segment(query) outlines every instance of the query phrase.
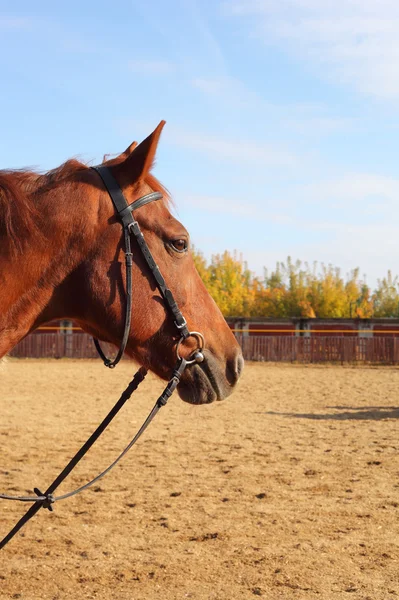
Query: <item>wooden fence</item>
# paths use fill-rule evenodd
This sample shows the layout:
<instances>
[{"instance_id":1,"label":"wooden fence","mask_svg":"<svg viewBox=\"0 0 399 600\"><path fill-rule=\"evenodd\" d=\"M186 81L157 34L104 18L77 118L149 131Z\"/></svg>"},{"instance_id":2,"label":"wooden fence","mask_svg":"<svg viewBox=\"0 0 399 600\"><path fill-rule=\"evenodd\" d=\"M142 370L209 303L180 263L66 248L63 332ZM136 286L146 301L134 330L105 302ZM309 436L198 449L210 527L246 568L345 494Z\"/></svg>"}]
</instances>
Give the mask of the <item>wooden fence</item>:
<instances>
[{"instance_id":1,"label":"wooden fence","mask_svg":"<svg viewBox=\"0 0 399 600\"><path fill-rule=\"evenodd\" d=\"M399 339L391 336L374 338L346 337L331 336L321 337L288 337L278 336L268 337L256 336L252 337L236 336L243 350L245 360L281 362L316 363L330 362L335 363L362 363L392 365L399 364Z\"/></svg>"},{"instance_id":2,"label":"wooden fence","mask_svg":"<svg viewBox=\"0 0 399 600\"><path fill-rule=\"evenodd\" d=\"M25 337L10 353L11 356L22 358L62 358L66 357L71 358L97 358L98 354L95 348L92 337L86 333L73 334L51 333L38 333ZM104 343L102 346L106 354L116 354L116 349L110 344Z\"/></svg>"},{"instance_id":3,"label":"wooden fence","mask_svg":"<svg viewBox=\"0 0 399 600\"><path fill-rule=\"evenodd\" d=\"M391 336L374 338L346 337L330 336L323 337L247 336L236 334L246 360L274 362L322 363L326 362L337 363L363 363L392 365L399 364L399 339ZM10 355L16 357L49 358L97 358L97 354L91 336L84 334L39 333L28 336L17 345ZM109 355L115 353L115 349L109 344L104 344L104 348Z\"/></svg>"}]
</instances>

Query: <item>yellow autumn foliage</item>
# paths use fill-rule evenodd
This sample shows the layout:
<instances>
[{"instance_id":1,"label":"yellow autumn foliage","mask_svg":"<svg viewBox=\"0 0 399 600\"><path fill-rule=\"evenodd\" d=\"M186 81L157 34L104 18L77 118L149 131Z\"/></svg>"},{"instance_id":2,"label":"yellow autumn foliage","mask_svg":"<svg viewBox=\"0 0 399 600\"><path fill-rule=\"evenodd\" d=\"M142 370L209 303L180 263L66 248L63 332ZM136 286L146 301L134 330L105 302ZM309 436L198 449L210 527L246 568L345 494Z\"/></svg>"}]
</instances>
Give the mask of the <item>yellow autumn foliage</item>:
<instances>
[{"instance_id":1,"label":"yellow autumn foliage","mask_svg":"<svg viewBox=\"0 0 399 600\"><path fill-rule=\"evenodd\" d=\"M197 269L208 290L226 317L263 317L286 318L293 317L316 318L348 318L399 317L399 280L389 272L387 276L379 281L376 289L373 292L359 276L359 269L354 270L344 278L339 268L315 263L311 267L306 263L294 262L289 256L285 263L279 262L270 274L265 270L263 279L255 276L248 267L242 256L226 251L222 254L213 255L209 263L200 252L194 250L193 255Z\"/></svg>"}]
</instances>

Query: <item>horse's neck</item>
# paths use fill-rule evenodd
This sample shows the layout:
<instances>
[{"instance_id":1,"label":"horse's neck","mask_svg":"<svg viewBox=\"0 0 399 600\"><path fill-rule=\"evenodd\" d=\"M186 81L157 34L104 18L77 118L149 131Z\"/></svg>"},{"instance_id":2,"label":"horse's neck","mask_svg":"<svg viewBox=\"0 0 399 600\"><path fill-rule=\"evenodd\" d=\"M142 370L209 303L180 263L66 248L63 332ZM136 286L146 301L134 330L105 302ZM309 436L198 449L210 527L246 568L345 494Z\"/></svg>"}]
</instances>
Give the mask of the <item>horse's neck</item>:
<instances>
[{"instance_id":1,"label":"horse's neck","mask_svg":"<svg viewBox=\"0 0 399 600\"><path fill-rule=\"evenodd\" d=\"M90 250L96 236L93 226L87 227L87 220L93 221L92 208L82 201L82 208L76 213L76 220L73 216L73 206L69 207L70 214L60 220L56 210L50 211L43 220L44 227L25 241L23 251L16 254L0 254L0 287L3 291L0 295L0 359L21 339L44 320L52 319L52 298L57 288L65 279L82 261ZM58 199L55 193L52 199L56 207ZM66 207L58 204L58 211L65 211Z\"/></svg>"},{"instance_id":2,"label":"horse's neck","mask_svg":"<svg viewBox=\"0 0 399 600\"><path fill-rule=\"evenodd\" d=\"M44 252L30 244L22 253L9 260L1 260L1 286L5 293L1 293L0 306L0 356L4 355L11 348L23 337L29 332L33 324L51 298L51 278L46 278L46 273L51 262Z\"/></svg>"}]
</instances>

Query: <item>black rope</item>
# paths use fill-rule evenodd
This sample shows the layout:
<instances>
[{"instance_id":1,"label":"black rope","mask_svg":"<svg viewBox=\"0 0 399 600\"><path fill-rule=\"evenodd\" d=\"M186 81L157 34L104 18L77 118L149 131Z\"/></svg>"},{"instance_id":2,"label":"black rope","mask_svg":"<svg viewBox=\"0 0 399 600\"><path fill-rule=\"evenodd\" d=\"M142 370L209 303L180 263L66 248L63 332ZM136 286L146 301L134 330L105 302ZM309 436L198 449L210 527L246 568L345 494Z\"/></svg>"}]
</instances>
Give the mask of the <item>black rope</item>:
<instances>
[{"instance_id":1,"label":"black rope","mask_svg":"<svg viewBox=\"0 0 399 600\"><path fill-rule=\"evenodd\" d=\"M45 501L48 495L54 491L83 457L116 415L138 386L145 378L147 371L142 367L135 375L133 379L123 393L118 401L87 441L74 456L49 488L45 494L35 492L37 488L33 489L37 496L16 496L0 494L0 499L13 500L24 502L32 502ZM75 491L61 497L52 498L52 502L71 496L75 495ZM98 476L83 487L90 487L101 476ZM111 470L109 467L103 474ZM119 462L119 457L115 463Z\"/></svg>"},{"instance_id":2,"label":"black rope","mask_svg":"<svg viewBox=\"0 0 399 600\"><path fill-rule=\"evenodd\" d=\"M175 390L187 365L187 361L181 358L177 364L171 378L141 427L126 447L112 463L98 475L83 486L59 496L54 496L53 493L87 452L144 379L147 372L145 368L140 368L115 405L93 433L44 493L37 488L33 488L36 496L11 496L4 494L0 494L0 499L13 500L34 503L9 533L0 543L0 550L4 547L24 525L28 521L37 513L40 508L46 508L52 512L52 506L55 502L69 498L82 492L90 487L112 470L138 440L159 411L167 402Z\"/></svg>"},{"instance_id":3,"label":"black rope","mask_svg":"<svg viewBox=\"0 0 399 600\"><path fill-rule=\"evenodd\" d=\"M43 507L51 509L51 505L55 500L53 493L76 465L84 456L130 397L144 379L147 372L142 366L136 374L115 405L97 428L85 443L78 451L43 494L36 488L34 490L38 497L26 497L16 496L14 497L3 494L0 495L0 499L13 500L18 500L24 502L34 502L34 504L0 543L1 550L7 543L38 510ZM109 471L111 469L107 469L103 474ZM74 495L73 492L68 495Z\"/></svg>"}]
</instances>

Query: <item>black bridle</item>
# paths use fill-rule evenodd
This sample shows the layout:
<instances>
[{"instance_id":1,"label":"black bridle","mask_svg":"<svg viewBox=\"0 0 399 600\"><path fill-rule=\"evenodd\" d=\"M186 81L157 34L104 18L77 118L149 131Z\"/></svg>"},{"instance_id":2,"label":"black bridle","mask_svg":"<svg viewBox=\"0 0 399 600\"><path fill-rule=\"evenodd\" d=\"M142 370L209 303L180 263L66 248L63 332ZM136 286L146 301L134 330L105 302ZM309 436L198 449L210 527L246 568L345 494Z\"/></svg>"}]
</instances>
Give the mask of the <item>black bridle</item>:
<instances>
[{"instance_id":1,"label":"black bridle","mask_svg":"<svg viewBox=\"0 0 399 600\"><path fill-rule=\"evenodd\" d=\"M60 496L54 496L55 491L91 447L144 379L147 373L145 367L140 368L117 402L102 422L69 462L44 493L34 487L35 496L13 496L0 493L0 499L34 503L8 534L0 542L0 550L9 542L28 520L32 518L40 508L46 508L51 511L53 503L73 496L87 489L104 476L117 464L136 442L148 426L161 407L165 405L177 386L186 367L204 360L203 350L205 344L203 335L197 331L190 332L185 319L179 308L158 267L144 238L138 223L133 215L133 211L151 202L162 199L162 194L158 192L149 193L130 204L128 204L119 185L109 169L104 166L92 167L99 174L112 201L117 215L123 225L126 274L126 303L124 331L120 347L114 360L107 358L103 352L98 339L93 339L100 356L107 367L114 368L122 358L129 338L131 327L132 293L132 274L133 256L131 248L131 235L133 235L155 281L165 303L172 315L175 326L179 333L180 337L176 345L176 353L177 361L170 380L141 427L126 447L109 467L83 486ZM189 359L182 358L179 350L182 343L191 336L197 340L198 346Z\"/></svg>"},{"instance_id":2,"label":"black bridle","mask_svg":"<svg viewBox=\"0 0 399 600\"><path fill-rule=\"evenodd\" d=\"M184 340L194 334L188 330L186 321L180 310L157 265L145 240L138 224L133 215L133 211L151 202L162 199L162 194L158 192L153 192L144 196L128 205L119 185L108 168L104 166L92 167L100 176L111 198L117 214L123 225L125 248L126 280L126 311L124 332L120 348L114 360L106 358L97 339L94 340L97 349L106 366L112 368L116 366L123 354L129 337L131 317L132 285L132 257L130 236L134 235L143 256L154 278L167 307L172 313L175 325Z\"/></svg>"}]
</instances>

